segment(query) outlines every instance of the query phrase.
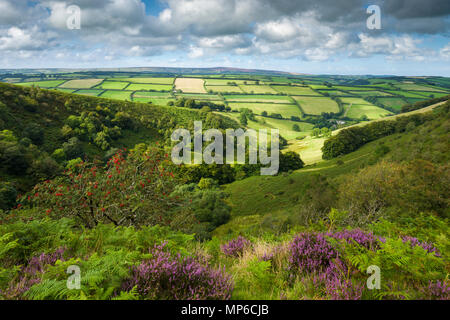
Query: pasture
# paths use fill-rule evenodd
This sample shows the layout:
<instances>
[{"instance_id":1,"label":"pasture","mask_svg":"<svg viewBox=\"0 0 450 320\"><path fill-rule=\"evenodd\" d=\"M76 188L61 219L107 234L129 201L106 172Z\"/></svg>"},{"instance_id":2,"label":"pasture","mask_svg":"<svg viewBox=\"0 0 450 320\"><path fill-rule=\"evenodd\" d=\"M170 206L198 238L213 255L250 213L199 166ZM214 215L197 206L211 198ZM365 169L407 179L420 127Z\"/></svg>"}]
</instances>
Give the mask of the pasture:
<instances>
[{"instance_id":1,"label":"pasture","mask_svg":"<svg viewBox=\"0 0 450 320\"><path fill-rule=\"evenodd\" d=\"M246 93L263 94L275 94L278 92L271 87L267 85L240 85L241 89Z\"/></svg>"},{"instance_id":2,"label":"pasture","mask_svg":"<svg viewBox=\"0 0 450 320\"><path fill-rule=\"evenodd\" d=\"M133 91L143 90L148 91L164 91L169 92L167 91L172 91L173 87L172 85L149 84L138 84L132 83L134 84L130 84L126 89L126 90Z\"/></svg>"},{"instance_id":3,"label":"pasture","mask_svg":"<svg viewBox=\"0 0 450 320\"><path fill-rule=\"evenodd\" d=\"M108 90L106 91L100 95L100 97L112 99L122 100L126 100L131 101L131 95L132 91L120 91L112 90Z\"/></svg>"},{"instance_id":4,"label":"pasture","mask_svg":"<svg viewBox=\"0 0 450 320\"><path fill-rule=\"evenodd\" d=\"M306 114L315 115L319 115L323 112L331 112L338 113L339 109L338 104L330 98L324 97L316 97L296 96L292 96L297 102L305 113Z\"/></svg>"},{"instance_id":5,"label":"pasture","mask_svg":"<svg viewBox=\"0 0 450 320\"><path fill-rule=\"evenodd\" d=\"M320 94L314 91L310 88L309 87L295 86L281 86L277 85L272 87L278 92L291 95L297 95L316 96L320 96Z\"/></svg>"},{"instance_id":6,"label":"pasture","mask_svg":"<svg viewBox=\"0 0 450 320\"><path fill-rule=\"evenodd\" d=\"M27 82L17 83L20 85L26 86L30 86L35 85L33 86L38 86L41 88L53 88L58 86L65 81L61 80L52 80L50 81L37 81Z\"/></svg>"},{"instance_id":7,"label":"pasture","mask_svg":"<svg viewBox=\"0 0 450 320\"><path fill-rule=\"evenodd\" d=\"M223 86L219 86L215 85L217 86L205 86L209 94L209 92L224 93L243 93L243 92L239 86L228 86L230 85Z\"/></svg>"},{"instance_id":8,"label":"pasture","mask_svg":"<svg viewBox=\"0 0 450 320\"><path fill-rule=\"evenodd\" d=\"M292 101L288 96L272 95L225 95L224 97L226 101L233 102L253 102L274 103L288 103L288 104L292 103Z\"/></svg>"},{"instance_id":9,"label":"pasture","mask_svg":"<svg viewBox=\"0 0 450 320\"><path fill-rule=\"evenodd\" d=\"M356 119L360 119L364 114L368 119L373 120L381 118L393 113L386 110L373 105L366 101L360 98L342 98L344 105L345 110L345 115L350 118Z\"/></svg>"},{"instance_id":10,"label":"pasture","mask_svg":"<svg viewBox=\"0 0 450 320\"><path fill-rule=\"evenodd\" d=\"M173 85L174 81L174 78L170 77L155 77L143 78L138 77L134 78L122 78L119 80L123 81L127 81L133 83L152 84L154 84ZM114 78L111 78L107 80L114 80Z\"/></svg>"},{"instance_id":11,"label":"pasture","mask_svg":"<svg viewBox=\"0 0 450 320\"><path fill-rule=\"evenodd\" d=\"M228 105L234 110L239 110L242 108L247 108L253 111L256 115L261 115L264 110L269 114L276 113L281 114L282 117L288 119L293 116L301 117L301 113L297 105L289 104L279 104L257 103L229 103Z\"/></svg>"}]
</instances>

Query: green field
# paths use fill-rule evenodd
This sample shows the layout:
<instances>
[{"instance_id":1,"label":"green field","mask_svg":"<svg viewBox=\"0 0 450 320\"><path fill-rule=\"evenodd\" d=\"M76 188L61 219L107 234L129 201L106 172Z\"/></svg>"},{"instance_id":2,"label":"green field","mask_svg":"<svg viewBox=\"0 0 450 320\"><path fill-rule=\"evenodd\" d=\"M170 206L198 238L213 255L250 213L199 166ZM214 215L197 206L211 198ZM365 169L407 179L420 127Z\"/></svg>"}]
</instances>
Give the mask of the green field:
<instances>
[{"instance_id":1,"label":"green field","mask_svg":"<svg viewBox=\"0 0 450 320\"><path fill-rule=\"evenodd\" d=\"M142 77L138 77L134 78L120 78L121 81L127 81L133 83L153 84L159 84L172 85L174 81L174 78L168 77L152 77L146 78ZM107 80L112 80L115 78L111 78Z\"/></svg>"},{"instance_id":2,"label":"green field","mask_svg":"<svg viewBox=\"0 0 450 320\"><path fill-rule=\"evenodd\" d=\"M173 87L172 85L168 85L148 84L130 84L126 89L130 91L146 90L147 91L172 91Z\"/></svg>"},{"instance_id":3,"label":"green field","mask_svg":"<svg viewBox=\"0 0 450 320\"><path fill-rule=\"evenodd\" d=\"M74 92L74 93L83 95L96 96L97 96L105 90L91 89L82 89Z\"/></svg>"},{"instance_id":4,"label":"green field","mask_svg":"<svg viewBox=\"0 0 450 320\"><path fill-rule=\"evenodd\" d=\"M218 85L223 86L229 85L230 83L234 83L238 85L245 84L253 85L256 84L256 81L252 80L245 80L227 79L205 79L206 85L210 86L214 86Z\"/></svg>"},{"instance_id":5,"label":"green field","mask_svg":"<svg viewBox=\"0 0 450 320\"><path fill-rule=\"evenodd\" d=\"M374 90L376 91L348 91L352 94L365 97L372 96L392 96L391 94L384 92Z\"/></svg>"},{"instance_id":6,"label":"green field","mask_svg":"<svg viewBox=\"0 0 450 320\"><path fill-rule=\"evenodd\" d=\"M296 96L292 96L300 105L303 111L307 114L315 115L319 115L323 112L331 112L338 113L339 109L338 104L330 98L324 97L314 97Z\"/></svg>"},{"instance_id":7,"label":"green field","mask_svg":"<svg viewBox=\"0 0 450 320\"><path fill-rule=\"evenodd\" d=\"M378 98L377 101L386 106L389 107L393 108L397 110L401 110L401 107L407 103L405 100L398 98Z\"/></svg>"},{"instance_id":8,"label":"green field","mask_svg":"<svg viewBox=\"0 0 450 320\"><path fill-rule=\"evenodd\" d=\"M206 89L208 92L213 91L211 92L224 93L242 93L243 91L237 86L230 86L226 85L224 86L206 86Z\"/></svg>"},{"instance_id":9,"label":"green field","mask_svg":"<svg viewBox=\"0 0 450 320\"><path fill-rule=\"evenodd\" d=\"M140 91L136 91L135 93L134 91L134 96L146 97L155 98L167 98L171 97L170 93L164 92L158 92Z\"/></svg>"},{"instance_id":10,"label":"green field","mask_svg":"<svg viewBox=\"0 0 450 320\"><path fill-rule=\"evenodd\" d=\"M391 114L391 112L373 105L366 101L362 99L358 98L342 98L343 103L345 104L344 108L346 109L345 113L347 117L355 119L359 119L365 115L371 120L378 119L385 116Z\"/></svg>"},{"instance_id":11,"label":"green field","mask_svg":"<svg viewBox=\"0 0 450 320\"><path fill-rule=\"evenodd\" d=\"M276 113L281 114L283 118L289 118L292 116L296 116L301 117L302 114L297 106L292 104L277 104L255 103L229 103L228 105L234 110L238 110L242 108L247 108L252 110L255 114L260 115L265 110L269 115L272 113Z\"/></svg>"},{"instance_id":12,"label":"green field","mask_svg":"<svg viewBox=\"0 0 450 320\"><path fill-rule=\"evenodd\" d=\"M168 99L161 98L157 98L139 97L133 96L133 101L138 102L146 103L150 102L153 104L162 106L166 106L169 101L175 101L175 99L166 98Z\"/></svg>"},{"instance_id":13,"label":"green field","mask_svg":"<svg viewBox=\"0 0 450 320\"><path fill-rule=\"evenodd\" d=\"M262 94L276 94L277 92L272 87L265 85L241 85L242 90L247 93Z\"/></svg>"},{"instance_id":14,"label":"green field","mask_svg":"<svg viewBox=\"0 0 450 320\"><path fill-rule=\"evenodd\" d=\"M100 84L97 88L108 89L121 90L128 86L129 84L128 82L116 81L104 81L104 82Z\"/></svg>"},{"instance_id":15,"label":"green field","mask_svg":"<svg viewBox=\"0 0 450 320\"><path fill-rule=\"evenodd\" d=\"M282 93L293 95L299 95L316 96L320 96L320 94L314 91L310 88L309 87L291 86L273 86L274 89L279 92Z\"/></svg>"},{"instance_id":16,"label":"green field","mask_svg":"<svg viewBox=\"0 0 450 320\"><path fill-rule=\"evenodd\" d=\"M132 91L120 91L112 90L108 90L101 94L101 97L106 98L122 100L127 100L131 101L131 95Z\"/></svg>"},{"instance_id":17,"label":"green field","mask_svg":"<svg viewBox=\"0 0 450 320\"><path fill-rule=\"evenodd\" d=\"M407 83L409 84L401 84L395 85L398 87L403 90L423 91L427 92L428 91L446 92L449 91L443 88L439 88L428 86L415 84L411 84Z\"/></svg>"},{"instance_id":18,"label":"green field","mask_svg":"<svg viewBox=\"0 0 450 320\"><path fill-rule=\"evenodd\" d=\"M274 95L225 95L224 97L226 101L233 102L255 102L276 103L288 103L288 104L292 103L291 99L290 98L286 96Z\"/></svg>"},{"instance_id":19,"label":"green field","mask_svg":"<svg viewBox=\"0 0 450 320\"><path fill-rule=\"evenodd\" d=\"M65 81L61 80L52 80L50 81L40 81L26 82L18 83L19 85L28 86L32 86L32 85L41 87L42 88L51 88L59 86L59 85Z\"/></svg>"}]
</instances>

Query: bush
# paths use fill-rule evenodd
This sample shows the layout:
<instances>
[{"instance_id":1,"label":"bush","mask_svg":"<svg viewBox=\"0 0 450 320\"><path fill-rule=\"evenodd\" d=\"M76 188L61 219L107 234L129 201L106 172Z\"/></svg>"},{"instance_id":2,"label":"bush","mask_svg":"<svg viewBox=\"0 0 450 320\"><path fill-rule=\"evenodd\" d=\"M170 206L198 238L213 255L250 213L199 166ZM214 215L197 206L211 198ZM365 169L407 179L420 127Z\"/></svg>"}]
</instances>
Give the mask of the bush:
<instances>
[{"instance_id":1,"label":"bush","mask_svg":"<svg viewBox=\"0 0 450 320\"><path fill-rule=\"evenodd\" d=\"M154 247L150 252L151 258L137 266L132 268L132 276L123 284L122 289L128 291L136 287L138 292L141 297L152 299L199 300L205 300L209 299L220 300L226 300L230 299L233 288L233 284L230 276L226 274L224 269L213 269L205 263L202 263L191 257L182 257L178 255L175 256L165 248L166 244L164 242L162 245Z\"/></svg>"},{"instance_id":2,"label":"bush","mask_svg":"<svg viewBox=\"0 0 450 320\"><path fill-rule=\"evenodd\" d=\"M237 238L230 241L228 243L221 246L222 252L226 255L232 257L237 257L242 256L243 253L245 249L249 248L251 246L251 242L245 238L241 236L237 237Z\"/></svg>"}]
</instances>

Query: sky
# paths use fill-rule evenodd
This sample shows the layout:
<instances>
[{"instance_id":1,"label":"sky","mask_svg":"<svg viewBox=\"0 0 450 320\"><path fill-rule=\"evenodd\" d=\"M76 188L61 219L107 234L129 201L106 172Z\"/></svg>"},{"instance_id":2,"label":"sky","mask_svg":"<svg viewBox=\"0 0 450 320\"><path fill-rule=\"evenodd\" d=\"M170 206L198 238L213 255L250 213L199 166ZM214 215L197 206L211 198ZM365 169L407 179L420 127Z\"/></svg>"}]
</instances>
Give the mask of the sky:
<instances>
[{"instance_id":1,"label":"sky","mask_svg":"<svg viewBox=\"0 0 450 320\"><path fill-rule=\"evenodd\" d=\"M136 67L228 67L275 70L311 74L441 76L450 76L450 0L442 0L215 0L76 0L70 1L48 0L0 0L0 69L31 68L113 68ZM367 21L374 13L367 13L367 7L377 5L380 9L380 29L368 29ZM76 11L70 10L74 4L80 11L78 28Z\"/></svg>"}]
</instances>

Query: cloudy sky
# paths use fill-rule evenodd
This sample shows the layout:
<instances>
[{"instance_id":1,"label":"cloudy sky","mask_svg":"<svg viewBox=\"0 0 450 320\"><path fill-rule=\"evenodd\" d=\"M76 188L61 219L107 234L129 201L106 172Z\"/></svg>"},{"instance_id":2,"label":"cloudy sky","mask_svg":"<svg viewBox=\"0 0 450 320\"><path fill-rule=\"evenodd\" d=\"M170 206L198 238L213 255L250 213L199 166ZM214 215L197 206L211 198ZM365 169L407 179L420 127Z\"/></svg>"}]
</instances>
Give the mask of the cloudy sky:
<instances>
[{"instance_id":1,"label":"cloudy sky","mask_svg":"<svg viewBox=\"0 0 450 320\"><path fill-rule=\"evenodd\" d=\"M232 67L266 69L318 74L383 74L406 75L439 75L450 76L450 0L442 0L216 0L74 0L70 1L46 0L0 0L0 68L81 68L166 66L171 67ZM378 5L381 10L381 29L368 30L366 22L370 15L366 12L368 5ZM68 9L73 4L81 9L80 29L68 29L68 23L76 22Z\"/></svg>"}]
</instances>

